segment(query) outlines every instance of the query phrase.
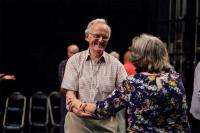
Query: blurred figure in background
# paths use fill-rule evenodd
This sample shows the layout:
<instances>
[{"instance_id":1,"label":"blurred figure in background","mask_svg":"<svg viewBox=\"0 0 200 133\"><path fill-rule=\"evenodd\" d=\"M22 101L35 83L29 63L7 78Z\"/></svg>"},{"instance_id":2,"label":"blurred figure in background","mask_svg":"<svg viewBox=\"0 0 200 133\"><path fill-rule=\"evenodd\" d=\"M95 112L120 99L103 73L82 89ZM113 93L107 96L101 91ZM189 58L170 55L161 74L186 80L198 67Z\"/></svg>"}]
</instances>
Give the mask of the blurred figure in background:
<instances>
[{"instance_id":1,"label":"blurred figure in background","mask_svg":"<svg viewBox=\"0 0 200 133\"><path fill-rule=\"evenodd\" d=\"M131 62L131 53L129 50L125 52L123 58L124 66L126 71L128 75L135 75L136 73L136 69L135 65Z\"/></svg>"},{"instance_id":2,"label":"blurred figure in background","mask_svg":"<svg viewBox=\"0 0 200 133\"><path fill-rule=\"evenodd\" d=\"M0 75L0 80L16 80L15 75L10 75L2 73Z\"/></svg>"},{"instance_id":3,"label":"blurred figure in background","mask_svg":"<svg viewBox=\"0 0 200 133\"><path fill-rule=\"evenodd\" d=\"M68 59L73 55L79 52L79 47L75 44L70 44L67 48L67 54L66 59L65 59L60 62L58 70L59 82L62 83L63 75L64 77L65 66Z\"/></svg>"},{"instance_id":4,"label":"blurred figure in background","mask_svg":"<svg viewBox=\"0 0 200 133\"><path fill-rule=\"evenodd\" d=\"M119 60L120 60L120 54L119 53L115 51L111 51L110 54Z\"/></svg>"},{"instance_id":5,"label":"blurred figure in background","mask_svg":"<svg viewBox=\"0 0 200 133\"><path fill-rule=\"evenodd\" d=\"M192 128L192 132L197 133L200 131L200 62L199 62L196 67L195 70L194 75L193 88L193 92L191 104L190 113L191 113L193 118L192 118L191 122Z\"/></svg>"},{"instance_id":6,"label":"blurred figure in background","mask_svg":"<svg viewBox=\"0 0 200 133\"><path fill-rule=\"evenodd\" d=\"M58 75L60 84L62 83L63 78L66 64L69 58L73 55L79 52L79 47L75 44L70 44L67 48L67 52L66 59L62 60L59 65L58 71ZM60 90L62 94L61 99L61 125L64 126L65 114L66 116L67 111L66 107L66 103L65 92L64 94L62 90Z\"/></svg>"}]
</instances>

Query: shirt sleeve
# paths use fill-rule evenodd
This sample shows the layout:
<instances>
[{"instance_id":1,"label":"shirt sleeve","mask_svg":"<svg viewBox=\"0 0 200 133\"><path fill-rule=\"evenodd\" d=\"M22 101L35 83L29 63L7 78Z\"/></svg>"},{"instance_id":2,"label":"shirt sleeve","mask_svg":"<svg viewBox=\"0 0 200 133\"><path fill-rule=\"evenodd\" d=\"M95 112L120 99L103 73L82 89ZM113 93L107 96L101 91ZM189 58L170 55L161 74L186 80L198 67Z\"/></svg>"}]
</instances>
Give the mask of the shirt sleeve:
<instances>
[{"instance_id":1,"label":"shirt sleeve","mask_svg":"<svg viewBox=\"0 0 200 133\"><path fill-rule=\"evenodd\" d=\"M68 59L67 63L66 63L64 76L62 81L61 88L68 90L70 90L77 91L78 89L78 72L77 68L76 59L72 57L69 59Z\"/></svg>"},{"instance_id":2,"label":"shirt sleeve","mask_svg":"<svg viewBox=\"0 0 200 133\"><path fill-rule=\"evenodd\" d=\"M127 76L128 76L126 71L123 65L123 64L120 63L119 66L119 70L117 74L117 78L116 85L118 88L124 79L125 80Z\"/></svg>"},{"instance_id":3,"label":"shirt sleeve","mask_svg":"<svg viewBox=\"0 0 200 133\"><path fill-rule=\"evenodd\" d=\"M96 107L95 114L98 120L99 119L105 119L111 116L113 116L119 111L123 108L127 107L127 106L129 99L130 96L129 96L132 90L131 91L127 88L127 84L130 88L129 84L130 85L127 80L124 80L122 84L119 88L117 88L113 91L111 95L107 96L109 97L107 98L103 101L99 101L96 103Z\"/></svg>"}]
</instances>

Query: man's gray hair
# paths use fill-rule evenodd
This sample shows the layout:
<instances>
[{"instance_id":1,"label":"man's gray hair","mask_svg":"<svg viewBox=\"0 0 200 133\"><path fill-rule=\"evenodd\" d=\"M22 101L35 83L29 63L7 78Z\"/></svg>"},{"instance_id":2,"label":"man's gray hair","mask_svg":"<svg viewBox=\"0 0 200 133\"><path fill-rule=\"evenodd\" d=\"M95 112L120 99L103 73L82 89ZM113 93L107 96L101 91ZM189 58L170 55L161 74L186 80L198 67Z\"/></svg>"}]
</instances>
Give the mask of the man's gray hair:
<instances>
[{"instance_id":1,"label":"man's gray hair","mask_svg":"<svg viewBox=\"0 0 200 133\"><path fill-rule=\"evenodd\" d=\"M102 23L107 25L109 33L109 38L111 35L111 28L108 24L106 20L102 18L99 18L95 19L89 22L89 24L88 24L86 29L85 32L86 34L90 33L90 32L92 25L96 24L97 23Z\"/></svg>"}]
</instances>

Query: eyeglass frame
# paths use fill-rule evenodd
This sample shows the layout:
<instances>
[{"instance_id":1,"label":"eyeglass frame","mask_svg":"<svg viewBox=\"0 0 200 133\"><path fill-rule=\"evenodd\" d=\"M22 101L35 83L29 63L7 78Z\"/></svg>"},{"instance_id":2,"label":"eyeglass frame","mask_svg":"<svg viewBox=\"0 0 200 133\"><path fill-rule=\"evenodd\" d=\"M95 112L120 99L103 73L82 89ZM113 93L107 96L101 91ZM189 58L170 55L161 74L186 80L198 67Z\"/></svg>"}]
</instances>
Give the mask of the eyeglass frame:
<instances>
[{"instance_id":1,"label":"eyeglass frame","mask_svg":"<svg viewBox=\"0 0 200 133\"><path fill-rule=\"evenodd\" d=\"M90 34L96 39L102 38L104 40L108 40L109 38L110 37L102 34L97 34L89 32L87 33Z\"/></svg>"}]
</instances>

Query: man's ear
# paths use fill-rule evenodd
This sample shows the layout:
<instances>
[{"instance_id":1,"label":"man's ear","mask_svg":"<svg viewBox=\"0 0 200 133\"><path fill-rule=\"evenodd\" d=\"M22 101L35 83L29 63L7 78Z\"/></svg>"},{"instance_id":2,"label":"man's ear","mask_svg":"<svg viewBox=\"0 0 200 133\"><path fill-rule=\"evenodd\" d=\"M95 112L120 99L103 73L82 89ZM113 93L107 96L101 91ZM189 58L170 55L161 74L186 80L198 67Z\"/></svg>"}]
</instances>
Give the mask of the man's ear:
<instances>
[{"instance_id":1,"label":"man's ear","mask_svg":"<svg viewBox=\"0 0 200 133\"><path fill-rule=\"evenodd\" d=\"M85 33L85 40L88 41L88 38L89 34L87 33Z\"/></svg>"}]
</instances>

